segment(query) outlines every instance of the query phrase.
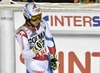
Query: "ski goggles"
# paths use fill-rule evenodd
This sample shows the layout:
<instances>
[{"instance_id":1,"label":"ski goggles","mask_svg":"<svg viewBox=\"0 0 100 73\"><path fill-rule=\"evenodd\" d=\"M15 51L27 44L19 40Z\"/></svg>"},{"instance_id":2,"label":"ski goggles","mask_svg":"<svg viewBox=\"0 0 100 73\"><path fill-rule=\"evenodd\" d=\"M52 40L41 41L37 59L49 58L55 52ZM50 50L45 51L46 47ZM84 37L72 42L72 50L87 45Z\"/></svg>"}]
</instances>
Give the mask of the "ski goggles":
<instances>
[{"instance_id":1,"label":"ski goggles","mask_svg":"<svg viewBox=\"0 0 100 73\"><path fill-rule=\"evenodd\" d=\"M42 16L42 14L37 14L39 15L32 16L31 19L32 21L36 21L37 19L41 20Z\"/></svg>"}]
</instances>

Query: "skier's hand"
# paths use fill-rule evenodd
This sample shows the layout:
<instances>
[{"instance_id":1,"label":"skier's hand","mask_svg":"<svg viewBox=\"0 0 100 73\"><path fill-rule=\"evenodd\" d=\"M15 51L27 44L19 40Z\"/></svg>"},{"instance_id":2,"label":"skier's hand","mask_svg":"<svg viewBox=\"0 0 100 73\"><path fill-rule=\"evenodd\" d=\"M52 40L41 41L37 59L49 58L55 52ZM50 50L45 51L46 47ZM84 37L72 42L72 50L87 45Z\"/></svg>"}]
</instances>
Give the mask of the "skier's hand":
<instances>
[{"instance_id":1,"label":"skier's hand","mask_svg":"<svg viewBox=\"0 0 100 73\"><path fill-rule=\"evenodd\" d=\"M53 70L57 70L60 65L60 64L57 58L57 55L50 55L51 60L50 63L51 67Z\"/></svg>"},{"instance_id":2,"label":"skier's hand","mask_svg":"<svg viewBox=\"0 0 100 73\"><path fill-rule=\"evenodd\" d=\"M35 46L32 48L33 52L37 54L43 47L43 45L44 45L42 40L40 39L39 39L35 42Z\"/></svg>"}]
</instances>

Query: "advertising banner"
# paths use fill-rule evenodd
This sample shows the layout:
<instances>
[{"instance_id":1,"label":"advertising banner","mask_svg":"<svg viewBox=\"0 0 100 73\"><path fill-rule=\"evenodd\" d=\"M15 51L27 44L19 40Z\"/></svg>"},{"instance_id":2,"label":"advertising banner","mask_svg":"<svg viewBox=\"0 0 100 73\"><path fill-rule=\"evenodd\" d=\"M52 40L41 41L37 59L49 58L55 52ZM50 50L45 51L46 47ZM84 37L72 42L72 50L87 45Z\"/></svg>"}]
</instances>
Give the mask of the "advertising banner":
<instances>
[{"instance_id":1,"label":"advertising banner","mask_svg":"<svg viewBox=\"0 0 100 73\"><path fill-rule=\"evenodd\" d=\"M65 31L61 33L77 33L77 32L81 34L83 33L84 35L84 33L87 34L99 34L100 32L100 12L96 11L92 12L94 11L83 11L75 12L69 11L71 12L67 11L69 12L64 12L60 11L62 12L43 12L43 19L44 19L48 22L50 29L56 32L57 33L56 31ZM19 27L18 26L22 25L24 22L24 18L20 18L22 17L23 17L23 16L22 12L18 12L14 14L16 15L15 16L16 18L19 14L20 17L18 21L20 21L20 23L16 22L15 24L18 24L14 26L16 26L15 29ZM17 20L18 19L14 20L17 21Z\"/></svg>"},{"instance_id":2,"label":"advertising banner","mask_svg":"<svg viewBox=\"0 0 100 73\"><path fill-rule=\"evenodd\" d=\"M89 11L71 12L64 12L60 11L62 12L43 12L43 19L45 19L49 25L50 28L52 33L56 32L53 34L57 50L57 52L58 58L60 62L60 66L58 70L54 71L54 73L100 73L100 54L99 50L100 51L99 47L100 39L99 32L100 34L100 13L95 11L94 12L90 11L89 13ZM16 69L17 73L24 73L26 72L25 65L20 62L20 58L19 56L21 52L20 49L19 45L16 41ZM14 13L15 19L15 29L16 29L25 22L22 12L16 12ZM75 33L79 32L79 34L75 34ZM57 33L58 35L55 34ZM84 35L87 34L89 35ZM97 34L99 35L94 35ZM63 33L65 34L62 34ZM93 35L90 35L91 34Z\"/></svg>"},{"instance_id":3,"label":"advertising banner","mask_svg":"<svg viewBox=\"0 0 100 73\"><path fill-rule=\"evenodd\" d=\"M100 24L100 13L99 12L95 13L91 12L80 12L78 13L74 12L76 13L72 12L53 12L55 13L51 12L46 12L43 14L43 18L47 21L48 21L48 23L50 26L52 30L83 30L88 31L95 30L99 30L100 26L99 28Z\"/></svg>"}]
</instances>

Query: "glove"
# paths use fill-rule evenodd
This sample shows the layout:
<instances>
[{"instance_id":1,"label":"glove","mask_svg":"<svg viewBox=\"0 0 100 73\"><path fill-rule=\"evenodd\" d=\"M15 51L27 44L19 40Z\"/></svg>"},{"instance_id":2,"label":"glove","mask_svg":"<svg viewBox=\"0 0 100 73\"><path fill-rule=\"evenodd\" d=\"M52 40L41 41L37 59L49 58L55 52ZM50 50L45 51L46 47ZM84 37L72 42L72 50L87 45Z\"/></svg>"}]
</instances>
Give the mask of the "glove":
<instances>
[{"instance_id":1,"label":"glove","mask_svg":"<svg viewBox=\"0 0 100 73\"><path fill-rule=\"evenodd\" d=\"M58 69L58 68L60 64L57 58L57 55L50 55L51 60L50 63L51 68L54 70Z\"/></svg>"},{"instance_id":2,"label":"glove","mask_svg":"<svg viewBox=\"0 0 100 73\"><path fill-rule=\"evenodd\" d=\"M40 39L38 39L35 43L35 45L32 49L33 52L37 54L43 47L44 44L42 40Z\"/></svg>"}]
</instances>

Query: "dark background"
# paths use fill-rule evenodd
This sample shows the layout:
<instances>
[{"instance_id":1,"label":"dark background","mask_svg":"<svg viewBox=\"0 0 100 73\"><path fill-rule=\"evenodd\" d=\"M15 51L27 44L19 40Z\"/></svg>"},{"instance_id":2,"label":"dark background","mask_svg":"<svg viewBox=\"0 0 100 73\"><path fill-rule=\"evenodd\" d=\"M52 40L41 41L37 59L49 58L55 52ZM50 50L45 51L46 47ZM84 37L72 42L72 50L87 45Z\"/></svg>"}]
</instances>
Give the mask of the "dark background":
<instances>
[{"instance_id":1,"label":"dark background","mask_svg":"<svg viewBox=\"0 0 100 73\"><path fill-rule=\"evenodd\" d=\"M13 1L26 2L35 2L33 1L38 2L45 2L58 3L74 3L74 0L13 0Z\"/></svg>"}]
</instances>

